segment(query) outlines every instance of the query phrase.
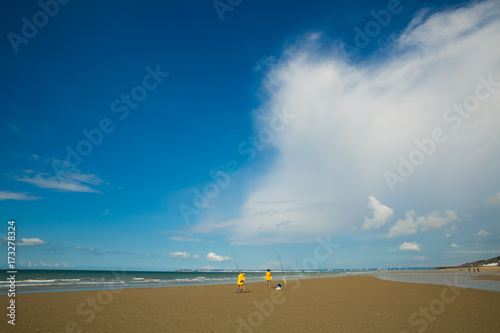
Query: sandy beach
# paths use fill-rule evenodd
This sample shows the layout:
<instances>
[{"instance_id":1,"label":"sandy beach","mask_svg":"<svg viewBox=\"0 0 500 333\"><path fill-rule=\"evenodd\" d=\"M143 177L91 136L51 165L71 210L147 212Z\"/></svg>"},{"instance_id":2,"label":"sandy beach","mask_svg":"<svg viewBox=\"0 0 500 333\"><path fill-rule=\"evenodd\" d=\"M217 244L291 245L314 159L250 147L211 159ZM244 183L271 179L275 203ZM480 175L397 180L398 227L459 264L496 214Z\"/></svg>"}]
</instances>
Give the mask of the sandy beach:
<instances>
[{"instance_id":1,"label":"sandy beach","mask_svg":"<svg viewBox=\"0 0 500 333\"><path fill-rule=\"evenodd\" d=\"M16 327L8 326L5 314L0 327L0 331L15 332L319 332L495 332L499 331L498 312L500 304L500 293L442 285L431 285L384 281L373 277L360 276L352 277L325 278L289 281L288 286L280 291L265 289L265 282L246 284L247 293L235 293L236 285L221 285L68 292L17 294L16 299ZM9 297L3 294L0 298L5 310ZM273 287L280 281L274 280Z\"/></svg>"}]
</instances>

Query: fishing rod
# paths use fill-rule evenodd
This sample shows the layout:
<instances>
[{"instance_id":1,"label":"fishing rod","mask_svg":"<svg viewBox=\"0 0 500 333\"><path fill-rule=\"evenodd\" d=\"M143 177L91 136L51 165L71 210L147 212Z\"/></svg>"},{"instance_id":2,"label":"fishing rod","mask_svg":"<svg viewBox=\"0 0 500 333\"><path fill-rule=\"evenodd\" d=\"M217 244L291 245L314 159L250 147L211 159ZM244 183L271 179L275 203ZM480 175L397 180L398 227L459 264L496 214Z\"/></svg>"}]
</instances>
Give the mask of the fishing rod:
<instances>
[{"instance_id":1,"label":"fishing rod","mask_svg":"<svg viewBox=\"0 0 500 333\"><path fill-rule=\"evenodd\" d=\"M278 250L278 248L276 248L276 249L278 256L281 268L282 269L283 279L285 286L286 287L287 287L286 280L282 264L280 256Z\"/></svg>"},{"instance_id":2,"label":"fishing rod","mask_svg":"<svg viewBox=\"0 0 500 333\"><path fill-rule=\"evenodd\" d=\"M231 253L233 257L233 259L237 268L238 273L240 273L240 271L236 260L233 252L231 250ZM244 284L243 282L242 288L245 293L246 291L246 289Z\"/></svg>"},{"instance_id":3,"label":"fishing rod","mask_svg":"<svg viewBox=\"0 0 500 333\"><path fill-rule=\"evenodd\" d=\"M237 268L238 273L240 273L239 266L238 268L237 262L235 258L234 253L231 251L233 258L234 261Z\"/></svg>"}]
</instances>

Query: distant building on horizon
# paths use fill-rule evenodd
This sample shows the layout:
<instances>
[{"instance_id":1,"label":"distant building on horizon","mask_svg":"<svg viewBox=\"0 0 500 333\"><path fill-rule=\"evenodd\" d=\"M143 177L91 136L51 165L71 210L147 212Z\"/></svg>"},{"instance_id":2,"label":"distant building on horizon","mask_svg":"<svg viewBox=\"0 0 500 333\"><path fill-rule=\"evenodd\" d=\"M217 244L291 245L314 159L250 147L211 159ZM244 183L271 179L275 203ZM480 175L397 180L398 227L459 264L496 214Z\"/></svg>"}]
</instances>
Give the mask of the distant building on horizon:
<instances>
[{"instance_id":1,"label":"distant building on horizon","mask_svg":"<svg viewBox=\"0 0 500 333\"><path fill-rule=\"evenodd\" d=\"M486 267L492 267L499 266L499 263L498 262L495 262L493 263L484 264L481 266Z\"/></svg>"}]
</instances>

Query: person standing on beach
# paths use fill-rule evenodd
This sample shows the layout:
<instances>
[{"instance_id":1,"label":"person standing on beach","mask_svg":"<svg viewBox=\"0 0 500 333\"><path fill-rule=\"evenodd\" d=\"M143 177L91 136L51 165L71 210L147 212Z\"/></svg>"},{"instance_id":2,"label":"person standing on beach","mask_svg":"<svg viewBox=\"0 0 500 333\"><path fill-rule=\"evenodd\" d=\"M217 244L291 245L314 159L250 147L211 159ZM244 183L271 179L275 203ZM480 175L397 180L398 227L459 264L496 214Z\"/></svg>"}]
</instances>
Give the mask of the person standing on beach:
<instances>
[{"instance_id":1,"label":"person standing on beach","mask_svg":"<svg viewBox=\"0 0 500 333\"><path fill-rule=\"evenodd\" d=\"M271 273L269 269L267 269L266 275L265 280L266 278L266 290L267 288L271 289L271 283L272 277Z\"/></svg>"},{"instance_id":2,"label":"person standing on beach","mask_svg":"<svg viewBox=\"0 0 500 333\"><path fill-rule=\"evenodd\" d=\"M245 273L241 272L240 273L238 276L237 287L237 292L243 292L244 289Z\"/></svg>"}]
</instances>

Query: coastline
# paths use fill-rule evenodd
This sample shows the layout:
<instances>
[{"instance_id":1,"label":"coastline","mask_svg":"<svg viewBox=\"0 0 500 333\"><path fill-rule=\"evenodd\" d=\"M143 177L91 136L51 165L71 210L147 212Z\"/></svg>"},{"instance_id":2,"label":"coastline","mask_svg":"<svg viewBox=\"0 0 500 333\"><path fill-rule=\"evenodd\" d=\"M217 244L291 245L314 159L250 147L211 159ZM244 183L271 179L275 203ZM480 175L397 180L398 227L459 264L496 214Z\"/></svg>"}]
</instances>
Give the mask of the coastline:
<instances>
[{"instance_id":1,"label":"coastline","mask_svg":"<svg viewBox=\"0 0 500 333\"><path fill-rule=\"evenodd\" d=\"M347 276L349 277L297 279L289 281L288 286L280 291L265 289L265 282L247 283L247 293L237 294L235 284L150 288L97 290L87 291L30 293L16 295L16 330L21 331L90 332L117 331L128 332L148 331L153 332L175 331L244 332L263 331L286 332L293 331L310 332L334 330L348 332L416 332L423 329L428 332L457 331L493 331L497 329L497 309L500 302L500 293L459 287L452 285L423 284L388 281L369 276ZM8 296L1 295L1 304L7 304ZM5 319L0 324L1 332L8 325ZM275 279L273 286L280 281Z\"/></svg>"},{"instance_id":2,"label":"coastline","mask_svg":"<svg viewBox=\"0 0 500 333\"><path fill-rule=\"evenodd\" d=\"M89 271L47 270L19 271L16 283L16 294L31 293L60 292L74 291L118 289L154 288L184 286L232 284L235 282L237 273L228 271L222 272L203 271L189 272L158 272L136 271ZM455 283L462 287L473 288L500 292L500 268L491 268L480 273L469 272L457 269L417 269L395 270L323 271L285 271L286 280L355 276L371 276L392 281L444 285L448 279L455 279ZM246 283L262 282L265 276L263 271L246 271ZM0 295L7 295L7 289L0 288ZM0 286L7 286L8 281L0 281ZM275 278L281 279L281 274L275 274Z\"/></svg>"}]
</instances>

